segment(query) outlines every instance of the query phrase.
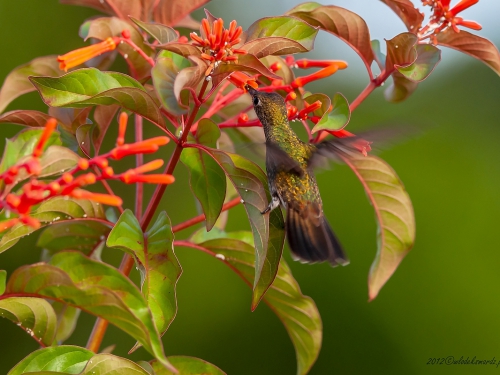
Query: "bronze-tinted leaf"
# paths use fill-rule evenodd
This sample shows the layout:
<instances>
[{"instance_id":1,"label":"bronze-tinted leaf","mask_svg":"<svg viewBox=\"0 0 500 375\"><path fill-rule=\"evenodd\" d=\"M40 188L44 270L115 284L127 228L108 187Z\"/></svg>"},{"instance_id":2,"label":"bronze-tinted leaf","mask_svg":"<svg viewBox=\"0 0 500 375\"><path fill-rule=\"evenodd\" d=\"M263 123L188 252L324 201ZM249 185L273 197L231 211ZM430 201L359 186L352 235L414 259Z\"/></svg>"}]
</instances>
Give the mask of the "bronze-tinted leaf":
<instances>
[{"instance_id":1,"label":"bronze-tinted leaf","mask_svg":"<svg viewBox=\"0 0 500 375\"><path fill-rule=\"evenodd\" d=\"M0 123L6 123L26 126L33 127L44 127L46 123L50 116L42 112L37 111L33 110L14 110L0 115Z\"/></svg>"},{"instance_id":2,"label":"bronze-tinted leaf","mask_svg":"<svg viewBox=\"0 0 500 375\"><path fill-rule=\"evenodd\" d=\"M154 22L143 22L137 19L130 17L133 22L148 34L154 38L159 44L164 44L176 41L179 38L175 30L167 26Z\"/></svg>"},{"instance_id":3,"label":"bronze-tinted leaf","mask_svg":"<svg viewBox=\"0 0 500 375\"><path fill-rule=\"evenodd\" d=\"M410 0L380 0L388 6L399 16L406 26L409 31L416 34L420 27L424 18L424 14L419 11Z\"/></svg>"},{"instance_id":4,"label":"bronze-tinted leaf","mask_svg":"<svg viewBox=\"0 0 500 375\"><path fill-rule=\"evenodd\" d=\"M416 35L409 32L405 32L396 36L392 39L386 41L387 49L386 65L385 66L387 72L392 72L398 66L406 66L412 64L416 60L417 56L415 45L417 43L418 39Z\"/></svg>"},{"instance_id":5,"label":"bronze-tinted leaf","mask_svg":"<svg viewBox=\"0 0 500 375\"><path fill-rule=\"evenodd\" d=\"M116 16L126 21L129 15L137 18L141 18L142 9L141 2L143 1L133 0L134 1L126 0L112 0L112 7L108 1L96 0L59 0L64 4L76 5L83 6L95 9L108 14Z\"/></svg>"},{"instance_id":6,"label":"bronze-tinted leaf","mask_svg":"<svg viewBox=\"0 0 500 375\"><path fill-rule=\"evenodd\" d=\"M205 4L211 0L160 0L159 4L154 14L154 20L168 26L175 26L187 16L192 12Z\"/></svg>"},{"instance_id":7,"label":"bronze-tinted leaf","mask_svg":"<svg viewBox=\"0 0 500 375\"><path fill-rule=\"evenodd\" d=\"M439 33L437 37L438 43L440 45L454 49L469 55L483 62L500 75L500 54L496 46L489 40L462 30L458 33L454 32L451 28L449 28L443 32Z\"/></svg>"}]
</instances>

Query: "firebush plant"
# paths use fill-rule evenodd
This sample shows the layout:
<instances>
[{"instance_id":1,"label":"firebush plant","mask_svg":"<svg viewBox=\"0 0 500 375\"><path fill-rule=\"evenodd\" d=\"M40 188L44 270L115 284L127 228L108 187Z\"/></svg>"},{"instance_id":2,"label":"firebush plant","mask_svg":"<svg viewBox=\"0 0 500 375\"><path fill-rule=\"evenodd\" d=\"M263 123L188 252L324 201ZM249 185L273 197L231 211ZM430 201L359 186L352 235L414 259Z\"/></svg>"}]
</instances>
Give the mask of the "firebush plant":
<instances>
[{"instance_id":1,"label":"firebush plant","mask_svg":"<svg viewBox=\"0 0 500 375\"><path fill-rule=\"evenodd\" d=\"M0 91L0 114L14 98L36 89L49 111L17 110L1 114L0 122L25 126L14 138L7 140L0 167L0 253L14 247L21 238L37 231L39 248L45 249L43 262L24 265L8 276L0 270L0 316L11 320L37 341L41 347L17 364L8 374L95 374L113 370L113 374L225 374L221 369L200 359L180 356L165 357L161 339L177 313L176 284L182 271L174 250L180 246L205 252L229 267L253 289L252 310L262 301L269 305L286 327L296 351L298 374L306 374L314 363L321 347L322 331L320 315L312 299L303 295L281 255L285 240L284 217L279 209L263 215L270 199L266 174L257 164L234 152L233 139L257 141L247 128L260 126L246 88L279 93L286 100L288 119L302 124L311 143L354 135L345 129L353 112L365 98L392 76L392 82L384 91L388 101L397 102L406 99L440 62L440 46L452 48L477 58L500 74L500 53L491 42L462 28L481 30L480 24L457 16L479 0L463 0L453 6L450 0L422 0L421 6L432 9L427 20L411 0L382 0L403 22L407 30L385 41L385 56L381 51L381 41L371 40L368 27L360 16L344 8L307 1L280 16L256 20L245 32L235 19L228 23L207 11L200 23L189 15L207 0L128 1L124 0L61 0L65 3L95 8L106 15L88 20L80 28L81 37L91 44L59 56L39 57L9 73ZM416 231L412 203L396 173L381 159L370 154L370 144L357 137L354 143L360 152L343 159L361 181L373 206L379 226L378 251L369 274L369 299L374 299L413 245ZM311 50L318 32L325 32L346 42L363 60L370 78L366 87L350 104L340 92L332 96L306 91L309 82L326 79L349 65L341 60L311 60L298 55ZM166 212L158 212L158 205L180 161L189 169L192 194L204 213L173 226ZM138 340L135 349L142 345L154 359L137 362L98 351L109 322ZM86 348L62 345L75 328L81 309L98 317ZM249 221L237 232L225 231L221 213L243 204ZM112 180L136 186L135 204L127 208L108 182ZM101 261L101 253L111 246L125 252L119 269ZM143 154L152 154L170 141L176 145L166 164L161 158L145 163ZM118 54L128 63L128 73L107 71ZM115 148L103 150L103 138L117 124ZM143 140L143 127L157 126L165 135ZM135 156L135 167L121 172L114 161ZM128 277L134 265L141 271L141 284L136 286ZM176 233L203 222L204 226L188 237ZM157 185L151 197L144 193L144 183ZM133 127L134 142L125 142L127 126ZM312 68L308 75L296 74ZM107 192L95 192L94 185Z\"/></svg>"}]
</instances>

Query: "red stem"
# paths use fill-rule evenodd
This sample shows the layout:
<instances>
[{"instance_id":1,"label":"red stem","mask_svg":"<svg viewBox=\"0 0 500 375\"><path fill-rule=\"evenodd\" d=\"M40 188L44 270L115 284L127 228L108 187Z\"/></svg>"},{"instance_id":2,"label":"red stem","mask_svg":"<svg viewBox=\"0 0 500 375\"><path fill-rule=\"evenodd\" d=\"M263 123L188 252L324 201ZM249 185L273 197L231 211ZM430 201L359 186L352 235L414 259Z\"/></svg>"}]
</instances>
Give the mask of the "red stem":
<instances>
[{"instance_id":1,"label":"red stem","mask_svg":"<svg viewBox=\"0 0 500 375\"><path fill-rule=\"evenodd\" d=\"M188 135L198 112L201 106L201 104L194 107L192 112L183 130L183 132L164 172L166 174L172 174L178 162ZM156 209L160 202L167 186L162 184L157 186L148 206L141 221L141 226L144 231L147 228L152 219ZM199 93L198 98L201 100L205 92L209 82L205 79Z\"/></svg>"},{"instance_id":2,"label":"red stem","mask_svg":"<svg viewBox=\"0 0 500 375\"><path fill-rule=\"evenodd\" d=\"M202 222L205 221L205 216L204 214L200 214L200 215L188 220L173 227L172 226L172 230L174 233L185 229L189 227ZM238 197L224 204L221 210L221 212L223 212L241 203L241 199L242 198Z\"/></svg>"},{"instance_id":3,"label":"red stem","mask_svg":"<svg viewBox=\"0 0 500 375\"><path fill-rule=\"evenodd\" d=\"M150 57L140 48L129 38L121 38L121 40L128 44L153 67L155 66L155 60Z\"/></svg>"}]
</instances>

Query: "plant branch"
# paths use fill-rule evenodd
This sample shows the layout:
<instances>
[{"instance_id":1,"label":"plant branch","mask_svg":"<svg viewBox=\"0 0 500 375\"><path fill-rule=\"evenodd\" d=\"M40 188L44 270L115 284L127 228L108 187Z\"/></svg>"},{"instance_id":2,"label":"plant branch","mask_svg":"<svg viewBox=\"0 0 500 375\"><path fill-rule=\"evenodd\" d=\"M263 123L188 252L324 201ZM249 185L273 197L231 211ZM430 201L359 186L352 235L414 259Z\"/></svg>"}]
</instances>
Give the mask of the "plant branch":
<instances>
[{"instance_id":1,"label":"plant branch","mask_svg":"<svg viewBox=\"0 0 500 375\"><path fill-rule=\"evenodd\" d=\"M181 136L164 172L166 174L172 174L178 162L188 135L198 112L201 106L201 104L194 107L192 112L187 122L186 123ZM148 226L152 219L156 209L160 202L167 186L162 184L157 186L150 202L148 205L141 222L141 227L144 231ZM205 79L200 90L198 97L201 100L205 92L209 82Z\"/></svg>"},{"instance_id":2,"label":"plant branch","mask_svg":"<svg viewBox=\"0 0 500 375\"><path fill-rule=\"evenodd\" d=\"M202 222L205 221L205 216L204 214L200 214L200 215L188 220L173 227L172 226L172 231L175 233L179 231L183 230L189 227ZM238 197L226 203L222 206L221 212L223 212L230 209L231 208L236 206L241 203L241 199L242 198Z\"/></svg>"},{"instance_id":3,"label":"plant branch","mask_svg":"<svg viewBox=\"0 0 500 375\"><path fill-rule=\"evenodd\" d=\"M140 220L142 216L143 207L143 203L144 187L143 183L138 182L136 185L136 194L135 211L135 215L138 220ZM141 116L135 114L135 142L139 142L143 141L143 120ZM138 153L136 156L136 168L144 164L144 157L142 153Z\"/></svg>"}]
</instances>

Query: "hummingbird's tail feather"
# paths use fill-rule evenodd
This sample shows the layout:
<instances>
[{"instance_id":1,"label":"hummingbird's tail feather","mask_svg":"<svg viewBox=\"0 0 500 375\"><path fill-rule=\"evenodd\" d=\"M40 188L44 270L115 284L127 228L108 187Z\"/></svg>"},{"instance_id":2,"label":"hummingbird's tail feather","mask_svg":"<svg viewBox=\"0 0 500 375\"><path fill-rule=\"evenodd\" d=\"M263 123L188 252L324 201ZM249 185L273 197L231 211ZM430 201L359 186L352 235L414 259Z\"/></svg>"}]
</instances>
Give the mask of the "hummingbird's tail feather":
<instances>
[{"instance_id":1,"label":"hummingbird's tail feather","mask_svg":"<svg viewBox=\"0 0 500 375\"><path fill-rule=\"evenodd\" d=\"M340 243L336 237L324 216L312 218L308 215L303 215L298 211L292 208L287 209L286 230L290 248L294 257L303 262L310 263L329 261L332 266L342 265L344 266L349 263L348 259L341 247Z\"/></svg>"}]
</instances>

